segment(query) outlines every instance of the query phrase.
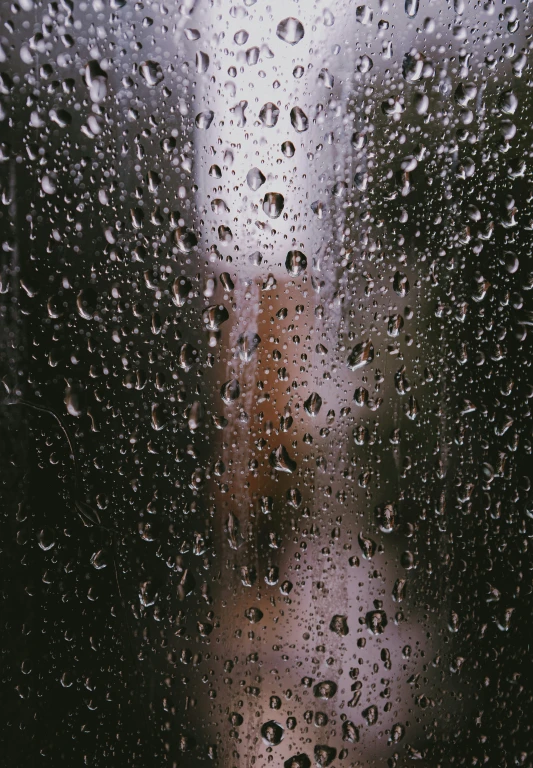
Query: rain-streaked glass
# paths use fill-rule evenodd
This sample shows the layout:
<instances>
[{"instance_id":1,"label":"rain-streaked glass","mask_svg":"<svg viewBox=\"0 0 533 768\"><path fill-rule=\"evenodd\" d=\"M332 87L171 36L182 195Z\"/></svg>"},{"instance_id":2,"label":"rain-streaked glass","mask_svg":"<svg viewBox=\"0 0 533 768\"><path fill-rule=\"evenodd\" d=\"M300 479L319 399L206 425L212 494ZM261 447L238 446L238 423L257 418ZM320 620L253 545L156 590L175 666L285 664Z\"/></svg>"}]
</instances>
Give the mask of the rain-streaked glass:
<instances>
[{"instance_id":1,"label":"rain-streaked glass","mask_svg":"<svg viewBox=\"0 0 533 768\"><path fill-rule=\"evenodd\" d=\"M1 540L2 766L49 766L364 768L370 767L533 766L531 624L533 580L532 418L531 329L533 323L532 30L530 3L463 0L340 0L132 2L128 0L17 0L0 8L0 457L3 519Z\"/></svg>"}]
</instances>

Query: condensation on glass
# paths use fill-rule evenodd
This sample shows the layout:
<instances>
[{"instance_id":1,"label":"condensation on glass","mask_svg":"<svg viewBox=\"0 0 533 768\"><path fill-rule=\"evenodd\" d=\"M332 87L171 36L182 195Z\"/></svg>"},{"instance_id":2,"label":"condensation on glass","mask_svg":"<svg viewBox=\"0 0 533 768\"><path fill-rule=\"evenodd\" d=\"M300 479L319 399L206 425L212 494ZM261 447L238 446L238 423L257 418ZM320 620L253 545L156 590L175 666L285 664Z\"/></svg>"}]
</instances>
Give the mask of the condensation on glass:
<instances>
[{"instance_id":1,"label":"condensation on glass","mask_svg":"<svg viewBox=\"0 0 533 768\"><path fill-rule=\"evenodd\" d=\"M531 22L528 2L288 0L130 2L126 0L17 0L0 11L0 215L2 571L2 765L82 766L363 767L533 766L531 633L533 504L531 498L532 177Z\"/></svg>"}]
</instances>

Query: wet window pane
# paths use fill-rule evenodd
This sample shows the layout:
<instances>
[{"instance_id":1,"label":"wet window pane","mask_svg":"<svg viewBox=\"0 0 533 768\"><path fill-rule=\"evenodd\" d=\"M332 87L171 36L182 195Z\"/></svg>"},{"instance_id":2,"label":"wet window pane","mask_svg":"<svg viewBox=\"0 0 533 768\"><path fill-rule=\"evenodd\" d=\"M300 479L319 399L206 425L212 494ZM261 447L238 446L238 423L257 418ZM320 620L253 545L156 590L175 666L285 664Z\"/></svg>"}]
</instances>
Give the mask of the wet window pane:
<instances>
[{"instance_id":1,"label":"wet window pane","mask_svg":"<svg viewBox=\"0 0 533 768\"><path fill-rule=\"evenodd\" d=\"M528 2L396 0L305 2L194 0L166 2L20 0L2 5L0 40L0 378L3 384L0 406L3 766L76 766L365 767L533 766L530 636L533 509L531 486L532 181L531 22Z\"/></svg>"}]
</instances>

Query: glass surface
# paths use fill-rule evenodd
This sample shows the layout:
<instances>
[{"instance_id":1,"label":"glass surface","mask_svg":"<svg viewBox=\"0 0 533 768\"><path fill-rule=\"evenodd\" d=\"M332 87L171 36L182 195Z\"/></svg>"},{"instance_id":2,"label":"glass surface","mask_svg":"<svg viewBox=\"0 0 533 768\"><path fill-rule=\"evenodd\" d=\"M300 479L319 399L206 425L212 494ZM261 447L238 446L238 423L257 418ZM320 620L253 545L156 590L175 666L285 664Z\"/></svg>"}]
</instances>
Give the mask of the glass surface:
<instances>
[{"instance_id":1,"label":"glass surface","mask_svg":"<svg viewBox=\"0 0 533 768\"><path fill-rule=\"evenodd\" d=\"M3 2L0 13L0 380L0 455L3 524L1 540L2 766L23 766L365 767L533 766L531 633L533 504L531 493L532 157L531 22L528 2L288 0L130 2L125 0Z\"/></svg>"}]
</instances>

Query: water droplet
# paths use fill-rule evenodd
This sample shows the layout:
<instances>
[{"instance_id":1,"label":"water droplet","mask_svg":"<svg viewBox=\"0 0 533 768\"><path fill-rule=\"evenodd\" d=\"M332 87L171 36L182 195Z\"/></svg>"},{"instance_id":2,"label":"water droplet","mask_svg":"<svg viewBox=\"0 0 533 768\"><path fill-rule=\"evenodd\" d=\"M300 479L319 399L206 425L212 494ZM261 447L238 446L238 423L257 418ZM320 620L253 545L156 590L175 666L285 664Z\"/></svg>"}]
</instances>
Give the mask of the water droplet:
<instances>
[{"instance_id":1,"label":"water droplet","mask_svg":"<svg viewBox=\"0 0 533 768\"><path fill-rule=\"evenodd\" d=\"M388 322L387 329L387 333L390 337L397 338L404 325L404 320L401 314L394 314L389 317Z\"/></svg>"},{"instance_id":2,"label":"water droplet","mask_svg":"<svg viewBox=\"0 0 533 768\"><path fill-rule=\"evenodd\" d=\"M233 727L238 727L243 724L244 719L242 715L240 713L232 712L229 716L229 721Z\"/></svg>"},{"instance_id":3,"label":"water droplet","mask_svg":"<svg viewBox=\"0 0 533 768\"><path fill-rule=\"evenodd\" d=\"M248 187L254 191L258 190L265 182L266 178L260 169L253 167L247 174L246 180L247 180Z\"/></svg>"},{"instance_id":4,"label":"water droplet","mask_svg":"<svg viewBox=\"0 0 533 768\"><path fill-rule=\"evenodd\" d=\"M200 113L196 116L195 123L197 127L202 130L207 130L210 126L213 121L214 117L214 112L210 110L205 111Z\"/></svg>"},{"instance_id":5,"label":"water droplet","mask_svg":"<svg viewBox=\"0 0 533 768\"><path fill-rule=\"evenodd\" d=\"M424 56L414 49L412 49L404 58L402 67L402 71L404 79L409 82L417 82L422 78L424 70L424 64L425 60Z\"/></svg>"},{"instance_id":6,"label":"water droplet","mask_svg":"<svg viewBox=\"0 0 533 768\"><path fill-rule=\"evenodd\" d=\"M305 402L304 407L306 411L310 416L315 417L317 416L321 408L322 404L322 399L318 393L313 392Z\"/></svg>"},{"instance_id":7,"label":"water droplet","mask_svg":"<svg viewBox=\"0 0 533 768\"><path fill-rule=\"evenodd\" d=\"M301 753L290 758L284 762L284 768L310 768L311 762L308 756L303 753Z\"/></svg>"},{"instance_id":8,"label":"water droplet","mask_svg":"<svg viewBox=\"0 0 533 768\"><path fill-rule=\"evenodd\" d=\"M293 277L298 277L307 269L307 258L300 250L290 250L287 254L285 265L288 273Z\"/></svg>"},{"instance_id":9,"label":"water droplet","mask_svg":"<svg viewBox=\"0 0 533 768\"><path fill-rule=\"evenodd\" d=\"M367 340L356 345L353 349L347 361L348 368L353 371L372 363L374 356L374 348L371 341Z\"/></svg>"},{"instance_id":10,"label":"water droplet","mask_svg":"<svg viewBox=\"0 0 533 768\"><path fill-rule=\"evenodd\" d=\"M273 127L277 124L279 116L280 111L278 107L272 102L267 102L261 109L259 113L259 118L262 123L265 127Z\"/></svg>"},{"instance_id":11,"label":"water droplet","mask_svg":"<svg viewBox=\"0 0 533 768\"><path fill-rule=\"evenodd\" d=\"M79 291L76 302L78 313L84 320L91 320L94 316L96 309L97 295L94 289L90 288Z\"/></svg>"},{"instance_id":12,"label":"water droplet","mask_svg":"<svg viewBox=\"0 0 533 768\"><path fill-rule=\"evenodd\" d=\"M282 213L284 205L284 199L282 195L278 193L270 192L272 193L266 193L263 200L263 210L268 217L272 218L278 218Z\"/></svg>"},{"instance_id":13,"label":"water droplet","mask_svg":"<svg viewBox=\"0 0 533 768\"><path fill-rule=\"evenodd\" d=\"M208 54L199 50L196 54L196 68L197 72L201 74L207 72L209 66L210 60Z\"/></svg>"},{"instance_id":14,"label":"water droplet","mask_svg":"<svg viewBox=\"0 0 533 768\"><path fill-rule=\"evenodd\" d=\"M141 75L149 87L154 87L162 81L164 77L160 63L151 60L147 60L140 65L139 70Z\"/></svg>"},{"instance_id":15,"label":"water droplet","mask_svg":"<svg viewBox=\"0 0 533 768\"><path fill-rule=\"evenodd\" d=\"M281 147L281 148L284 155L289 158L294 156L295 152L295 148L292 142L288 141L284 141Z\"/></svg>"},{"instance_id":16,"label":"water droplet","mask_svg":"<svg viewBox=\"0 0 533 768\"><path fill-rule=\"evenodd\" d=\"M376 507L376 517L380 530L385 533L391 533L394 529L396 524L397 512L394 504L389 503Z\"/></svg>"},{"instance_id":17,"label":"water droplet","mask_svg":"<svg viewBox=\"0 0 533 768\"><path fill-rule=\"evenodd\" d=\"M93 567L98 570L104 569L108 564L107 552L102 549L92 554L90 562Z\"/></svg>"},{"instance_id":18,"label":"water droplet","mask_svg":"<svg viewBox=\"0 0 533 768\"><path fill-rule=\"evenodd\" d=\"M44 193L50 195L54 194L57 190L57 185L53 177L47 174L45 174L42 178L41 182L41 186Z\"/></svg>"},{"instance_id":19,"label":"water droplet","mask_svg":"<svg viewBox=\"0 0 533 768\"><path fill-rule=\"evenodd\" d=\"M379 715L377 707L375 705L371 705L362 712L362 714L366 721L369 726L374 725L378 720Z\"/></svg>"},{"instance_id":20,"label":"water droplet","mask_svg":"<svg viewBox=\"0 0 533 768\"><path fill-rule=\"evenodd\" d=\"M212 212L218 215L221 215L229 212L229 209L225 201L219 198L214 198L211 202L211 208Z\"/></svg>"},{"instance_id":21,"label":"water droplet","mask_svg":"<svg viewBox=\"0 0 533 768\"><path fill-rule=\"evenodd\" d=\"M272 497L268 496L262 496L259 500L259 505L260 511L264 514L268 515L272 513L273 509L273 501Z\"/></svg>"},{"instance_id":22,"label":"water droplet","mask_svg":"<svg viewBox=\"0 0 533 768\"><path fill-rule=\"evenodd\" d=\"M246 609L244 614L250 623L254 624L260 622L263 617L263 613L259 608L255 607L250 608Z\"/></svg>"},{"instance_id":23,"label":"water droplet","mask_svg":"<svg viewBox=\"0 0 533 768\"><path fill-rule=\"evenodd\" d=\"M392 592L392 596L394 601L399 603L403 601L406 593L407 580L404 578L398 578L395 582Z\"/></svg>"},{"instance_id":24,"label":"water droplet","mask_svg":"<svg viewBox=\"0 0 533 768\"><path fill-rule=\"evenodd\" d=\"M237 31L234 36L234 42L239 46L243 45L247 42L249 38L249 34L246 30L242 29L242 30Z\"/></svg>"},{"instance_id":25,"label":"water droplet","mask_svg":"<svg viewBox=\"0 0 533 768\"><path fill-rule=\"evenodd\" d=\"M277 27L276 32L277 36L283 41L291 45L297 44L304 36L304 28L301 22L297 19L293 17L288 17L280 22Z\"/></svg>"},{"instance_id":26,"label":"water droplet","mask_svg":"<svg viewBox=\"0 0 533 768\"><path fill-rule=\"evenodd\" d=\"M294 129L298 132L304 132L308 130L309 124L308 117L300 107L296 106L291 109L290 115L291 123Z\"/></svg>"},{"instance_id":27,"label":"water droplet","mask_svg":"<svg viewBox=\"0 0 533 768\"><path fill-rule=\"evenodd\" d=\"M366 614L365 621L366 625L370 632L377 635L383 633L388 623L386 612L380 609L378 610L371 611Z\"/></svg>"},{"instance_id":28,"label":"water droplet","mask_svg":"<svg viewBox=\"0 0 533 768\"><path fill-rule=\"evenodd\" d=\"M228 320L229 314L226 308L222 305L212 305L204 310L202 313L202 319L208 330L218 331L222 324Z\"/></svg>"},{"instance_id":29,"label":"water droplet","mask_svg":"<svg viewBox=\"0 0 533 768\"><path fill-rule=\"evenodd\" d=\"M179 227L175 230L174 235L175 241L177 246L182 253L189 253L198 244L198 240L194 232L184 227Z\"/></svg>"},{"instance_id":30,"label":"water droplet","mask_svg":"<svg viewBox=\"0 0 533 768\"><path fill-rule=\"evenodd\" d=\"M347 617L344 615L334 615L330 623L329 627L331 631L338 635L342 637L348 635L349 631L347 620Z\"/></svg>"},{"instance_id":31,"label":"water droplet","mask_svg":"<svg viewBox=\"0 0 533 768\"><path fill-rule=\"evenodd\" d=\"M350 743L357 743L359 740L359 731L352 721L345 721L342 725L342 735L343 741L346 741Z\"/></svg>"},{"instance_id":32,"label":"water droplet","mask_svg":"<svg viewBox=\"0 0 533 768\"><path fill-rule=\"evenodd\" d=\"M402 740L405 734L405 727L398 723L397 723L392 726L389 739L389 743L397 744Z\"/></svg>"},{"instance_id":33,"label":"water droplet","mask_svg":"<svg viewBox=\"0 0 533 768\"><path fill-rule=\"evenodd\" d=\"M190 280L184 276L180 276L174 281L173 288L173 293L174 303L179 307L183 307L192 292L192 286Z\"/></svg>"},{"instance_id":34,"label":"water droplet","mask_svg":"<svg viewBox=\"0 0 533 768\"><path fill-rule=\"evenodd\" d=\"M251 588L256 581L257 575L254 567L242 566L240 571L242 584L246 587Z\"/></svg>"},{"instance_id":35,"label":"water droplet","mask_svg":"<svg viewBox=\"0 0 533 768\"><path fill-rule=\"evenodd\" d=\"M373 18L373 11L369 6L365 5L361 5L356 8L356 18L357 22L363 25L371 25Z\"/></svg>"},{"instance_id":36,"label":"water droplet","mask_svg":"<svg viewBox=\"0 0 533 768\"><path fill-rule=\"evenodd\" d=\"M261 341L260 337L255 333L251 332L247 332L240 335L237 344L237 352L240 359L244 362L248 362L251 360Z\"/></svg>"},{"instance_id":37,"label":"water droplet","mask_svg":"<svg viewBox=\"0 0 533 768\"><path fill-rule=\"evenodd\" d=\"M375 542L371 539L365 536L360 532L358 536L358 541L362 551L363 557L368 560L372 559L375 554L377 546Z\"/></svg>"},{"instance_id":38,"label":"water droplet","mask_svg":"<svg viewBox=\"0 0 533 768\"><path fill-rule=\"evenodd\" d=\"M409 292L410 288L409 281L407 277L403 272L397 271L394 276L393 283L393 287L395 291L400 297L404 298Z\"/></svg>"},{"instance_id":39,"label":"water droplet","mask_svg":"<svg viewBox=\"0 0 533 768\"><path fill-rule=\"evenodd\" d=\"M238 398L240 394L240 387L239 382L235 379L226 382L221 389L221 394L222 398L226 404L230 404Z\"/></svg>"},{"instance_id":40,"label":"water droplet","mask_svg":"<svg viewBox=\"0 0 533 768\"><path fill-rule=\"evenodd\" d=\"M56 543L56 535L54 530L50 527L46 525L40 532L38 536L38 540L39 546L43 551L48 551L54 547Z\"/></svg>"},{"instance_id":41,"label":"water droplet","mask_svg":"<svg viewBox=\"0 0 533 768\"><path fill-rule=\"evenodd\" d=\"M518 107L518 99L516 95L512 90L503 92L499 100L499 108L503 113L511 115L515 113Z\"/></svg>"},{"instance_id":42,"label":"water droplet","mask_svg":"<svg viewBox=\"0 0 533 768\"><path fill-rule=\"evenodd\" d=\"M280 744L284 737L284 729L278 722L271 720L262 725L261 730L261 736L265 744L269 746L276 746Z\"/></svg>"},{"instance_id":43,"label":"water droplet","mask_svg":"<svg viewBox=\"0 0 533 768\"><path fill-rule=\"evenodd\" d=\"M325 768L331 764L335 758L337 754L337 750L332 747L324 745L316 745L314 749L314 756L316 764L320 768Z\"/></svg>"},{"instance_id":44,"label":"water droplet","mask_svg":"<svg viewBox=\"0 0 533 768\"><path fill-rule=\"evenodd\" d=\"M296 462L292 459L283 445L280 445L278 448L271 452L269 460L272 467L278 471L282 472L291 473L295 472L297 468Z\"/></svg>"},{"instance_id":45,"label":"water droplet","mask_svg":"<svg viewBox=\"0 0 533 768\"><path fill-rule=\"evenodd\" d=\"M80 417L84 411L84 399L82 390L75 387L67 387L65 394L65 404L68 412L71 416Z\"/></svg>"},{"instance_id":46,"label":"water droplet","mask_svg":"<svg viewBox=\"0 0 533 768\"><path fill-rule=\"evenodd\" d=\"M314 686L313 690L315 697L324 700L328 700L334 697L337 691L337 684L332 681L323 681L318 683Z\"/></svg>"},{"instance_id":47,"label":"water droplet","mask_svg":"<svg viewBox=\"0 0 533 768\"><path fill-rule=\"evenodd\" d=\"M260 53L260 49L257 47L252 47L246 51L246 61L249 66L253 66L257 64L259 60Z\"/></svg>"},{"instance_id":48,"label":"water droplet","mask_svg":"<svg viewBox=\"0 0 533 768\"><path fill-rule=\"evenodd\" d=\"M302 494L298 488L290 488L287 492L287 501L293 508L297 509L301 506L302 500Z\"/></svg>"},{"instance_id":49,"label":"water droplet","mask_svg":"<svg viewBox=\"0 0 533 768\"><path fill-rule=\"evenodd\" d=\"M245 542L240 531L240 523L237 517L231 512L230 512L225 525L225 530L229 546L236 551Z\"/></svg>"},{"instance_id":50,"label":"water droplet","mask_svg":"<svg viewBox=\"0 0 533 768\"><path fill-rule=\"evenodd\" d=\"M159 431L165 427L166 423L166 415L165 410L163 406L159 404L153 404L151 411L152 426L154 430Z\"/></svg>"}]
</instances>

